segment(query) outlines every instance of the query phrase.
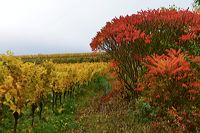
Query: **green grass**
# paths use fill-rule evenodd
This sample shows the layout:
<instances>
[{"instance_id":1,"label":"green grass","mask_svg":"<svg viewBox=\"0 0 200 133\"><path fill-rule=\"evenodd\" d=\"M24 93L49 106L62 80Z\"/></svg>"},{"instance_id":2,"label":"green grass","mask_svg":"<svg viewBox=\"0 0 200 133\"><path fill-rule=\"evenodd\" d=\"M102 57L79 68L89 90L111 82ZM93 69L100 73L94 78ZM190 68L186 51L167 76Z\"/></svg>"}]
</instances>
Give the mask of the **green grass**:
<instances>
[{"instance_id":1,"label":"green grass","mask_svg":"<svg viewBox=\"0 0 200 133\"><path fill-rule=\"evenodd\" d=\"M27 110L19 120L18 123L18 132L32 132L36 133L45 132L43 133L65 132L73 128L77 128L78 126L75 120L75 115L76 107L78 102L78 98L67 98L62 106L58 106L57 111L55 112L53 112L50 106L46 106L44 109L41 121L39 118L39 112L36 112L35 117L34 125L32 128L31 123L31 111L29 110ZM13 126L14 120L12 116L12 112L6 112L4 113L4 117L0 130L0 132L13 132Z\"/></svg>"}]
</instances>

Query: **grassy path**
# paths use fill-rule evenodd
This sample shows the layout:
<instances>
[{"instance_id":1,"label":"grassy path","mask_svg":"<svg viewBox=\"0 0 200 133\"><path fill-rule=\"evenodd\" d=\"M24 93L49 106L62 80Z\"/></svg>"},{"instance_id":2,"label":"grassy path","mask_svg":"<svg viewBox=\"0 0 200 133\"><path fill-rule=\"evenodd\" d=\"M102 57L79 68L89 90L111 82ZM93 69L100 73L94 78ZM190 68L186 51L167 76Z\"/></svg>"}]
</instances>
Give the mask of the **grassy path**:
<instances>
[{"instance_id":1,"label":"grassy path","mask_svg":"<svg viewBox=\"0 0 200 133\"><path fill-rule=\"evenodd\" d=\"M121 94L116 94L107 102L100 102L100 100L104 93L102 91L98 91L92 96L93 95L90 96L86 95L83 100L87 100L88 101L87 106L81 107L79 107L76 113L76 121L79 125L79 126L78 130L73 130L73 132L97 133L116 133L120 132L133 133L145 133L150 132L150 130L148 126L143 124L139 124L135 121L133 113L134 108L133 110L134 105L133 102L127 101L121 98Z\"/></svg>"}]
</instances>

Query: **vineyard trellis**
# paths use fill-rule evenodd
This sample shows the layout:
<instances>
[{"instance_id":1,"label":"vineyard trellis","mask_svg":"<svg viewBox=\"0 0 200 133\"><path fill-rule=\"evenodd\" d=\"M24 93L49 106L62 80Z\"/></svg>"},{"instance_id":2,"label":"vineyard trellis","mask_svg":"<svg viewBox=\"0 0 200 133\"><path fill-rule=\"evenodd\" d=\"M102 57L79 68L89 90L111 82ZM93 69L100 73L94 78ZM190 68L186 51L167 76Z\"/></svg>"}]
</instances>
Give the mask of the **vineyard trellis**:
<instances>
[{"instance_id":1,"label":"vineyard trellis","mask_svg":"<svg viewBox=\"0 0 200 133\"><path fill-rule=\"evenodd\" d=\"M107 63L101 63L103 62L95 63L87 63L65 64L56 64L51 61L46 61L39 65L32 63L23 63L20 59L13 56L9 51L7 54L1 55L0 70L0 111L2 114L4 110L3 106L8 106L12 112L15 120L14 127L14 132L18 131L17 130L17 126L18 120L23 113L27 108L30 108L32 112L32 127L34 123L34 119L35 111L38 107L40 111L40 120L41 118L42 112L44 104L44 100L49 96L52 96L52 110L54 111L55 107L57 107L58 97L61 105L62 103L62 95L64 99L67 93L71 96L74 95L75 88L82 85L87 84L94 78L96 74L102 74L103 70L107 67Z\"/></svg>"}]
</instances>

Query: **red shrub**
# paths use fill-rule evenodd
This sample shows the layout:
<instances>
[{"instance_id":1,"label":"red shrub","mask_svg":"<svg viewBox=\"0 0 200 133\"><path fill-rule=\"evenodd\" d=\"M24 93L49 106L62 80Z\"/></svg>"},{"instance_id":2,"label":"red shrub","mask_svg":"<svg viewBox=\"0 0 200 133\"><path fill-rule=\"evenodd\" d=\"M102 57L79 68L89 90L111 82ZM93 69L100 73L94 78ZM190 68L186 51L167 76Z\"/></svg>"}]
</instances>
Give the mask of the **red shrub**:
<instances>
[{"instance_id":1,"label":"red shrub","mask_svg":"<svg viewBox=\"0 0 200 133\"><path fill-rule=\"evenodd\" d=\"M165 50L170 48L179 49L186 51L191 55L200 55L200 36L199 38L200 32L199 28L200 16L198 13L187 10L179 10L179 11L168 9L158 9L156 10L152 10L142 11L137 13L130 16L118 17L120 18L114 18L111 22L107 22L105 26L97 34L92 40L90 45L93 51L102 50L106 51L111 57L114 61L118 62L119 71L117 71L119 78L124 81L126 88L131 89L136 87L135 84L137 83L138 79L144 72L142 64L143 59L148 55L156 54L161 55L165 52ZM174 69L174 74L183 69L187 69L187 62L183 68L177 68L177 70ZM177 63L172 61L168 59L168 63ZM168 69L172 69L175 67L171 65ZM156 70L160 72L162 71Z\"/></svg>"}]
</instances>

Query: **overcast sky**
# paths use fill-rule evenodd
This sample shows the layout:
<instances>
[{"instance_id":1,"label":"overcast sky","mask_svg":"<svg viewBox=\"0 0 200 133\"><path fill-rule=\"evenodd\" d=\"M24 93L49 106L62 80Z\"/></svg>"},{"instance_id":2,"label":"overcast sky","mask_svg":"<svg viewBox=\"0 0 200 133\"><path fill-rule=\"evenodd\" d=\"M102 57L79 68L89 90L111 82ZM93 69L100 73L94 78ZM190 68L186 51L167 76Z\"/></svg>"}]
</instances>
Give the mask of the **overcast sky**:
<instances>
[{"instance_id":1,"label":"overcast sky","mask_svg":"<svg viewBox=\"0 0 200 133\"><path fill-rule=\"evenodd\" d=\"M42 54L53 53L66 53L87 52L91 51L89 44L91 40L96 34L105 24L108 21L115 17L119 17L120 15L124 15L136 13L142 9L156 9L160 7L169 7L169 5L175 5L182 8L187 9L188 7L192 7L193 0L0 0L0 53L5 53L7 49L13 51L16 55L33 54L44 53Z\"/></svg>"}]
</instances>

